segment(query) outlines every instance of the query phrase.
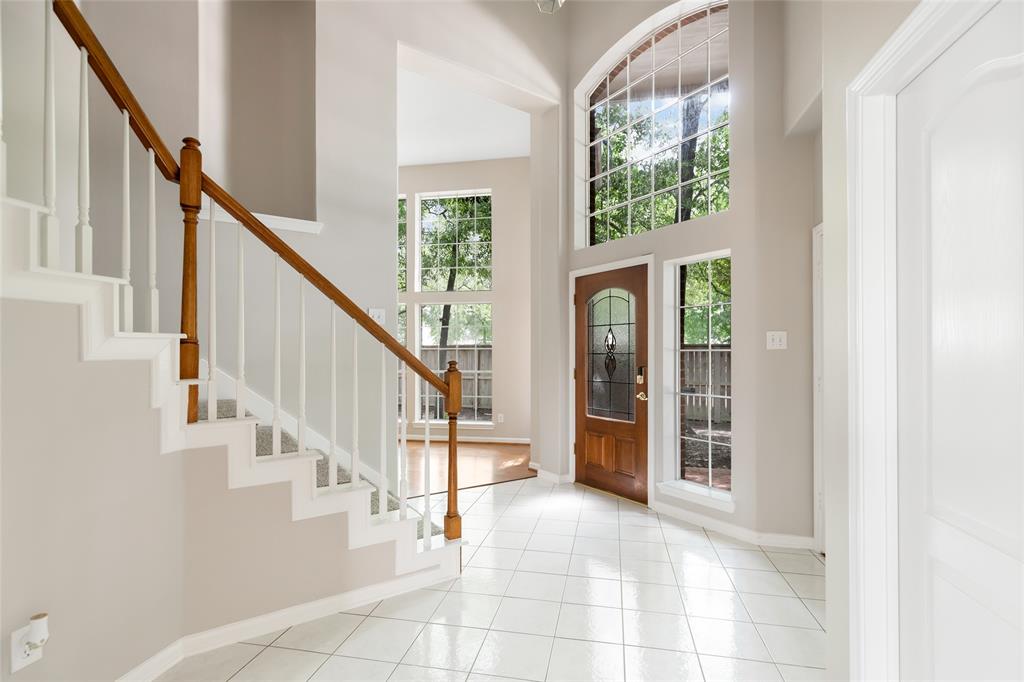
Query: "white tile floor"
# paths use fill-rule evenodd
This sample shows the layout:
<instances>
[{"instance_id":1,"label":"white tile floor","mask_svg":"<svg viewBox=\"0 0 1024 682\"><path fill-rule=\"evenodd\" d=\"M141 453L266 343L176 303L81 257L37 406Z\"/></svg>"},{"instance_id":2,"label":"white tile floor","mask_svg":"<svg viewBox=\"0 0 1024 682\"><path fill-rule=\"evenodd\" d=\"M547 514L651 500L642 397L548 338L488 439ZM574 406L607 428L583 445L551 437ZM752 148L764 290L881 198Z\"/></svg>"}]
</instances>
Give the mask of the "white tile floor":
<instances>
[{"instance_id":1,"label":"white tile floor","mask_svg":"<svg viewBox=\"0 0 1024 682\"><path fill-rule=\"evenodd\" d=\"M824 562L808 551L758 547L655 514L643 507L575 485L554 486L532 479L459 492L467 544L463 551L464 573L459 579L293 627L185 660L161 680L535 680L813 680L824 678ZM443 496L435 496L434 509L443 509Z\"/></svg>"}]
</instances>

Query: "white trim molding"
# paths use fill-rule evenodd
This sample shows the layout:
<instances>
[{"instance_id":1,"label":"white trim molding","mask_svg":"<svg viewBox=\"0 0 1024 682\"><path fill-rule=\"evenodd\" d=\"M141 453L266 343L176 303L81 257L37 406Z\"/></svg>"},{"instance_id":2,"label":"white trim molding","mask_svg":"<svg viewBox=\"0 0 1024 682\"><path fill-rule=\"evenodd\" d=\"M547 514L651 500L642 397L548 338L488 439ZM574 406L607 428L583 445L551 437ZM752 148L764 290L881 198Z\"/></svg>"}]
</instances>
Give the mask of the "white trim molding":
<instances>
[{"instance_id":1,"label":"white trim molding","mask_svg":"<svg viewBox=\"0 0 1024 682\"><path fill-rule=\"evenodd\" d=\"M925 68L996 4L996 0L960 3L937 0L923 0L851 84L847 92L849 324L849 367L850 677L855 680L896 680L900 677L899 618L897 397L896 184L896 98Z\"/></svg>"},{"instance_id":2,"label":"white trim molding","mask_svg":"<svg viewBox=\"0 0 1024 682\"><path fill-rule=\"evenodd\" d=\"M763 533L680 507L658 501L653 504L652 508L660 514L701 527L707 530L760 546L765 546L798 549L811 549L813 545L813 537L775 533Z\"/></svg>"}]
</instances>

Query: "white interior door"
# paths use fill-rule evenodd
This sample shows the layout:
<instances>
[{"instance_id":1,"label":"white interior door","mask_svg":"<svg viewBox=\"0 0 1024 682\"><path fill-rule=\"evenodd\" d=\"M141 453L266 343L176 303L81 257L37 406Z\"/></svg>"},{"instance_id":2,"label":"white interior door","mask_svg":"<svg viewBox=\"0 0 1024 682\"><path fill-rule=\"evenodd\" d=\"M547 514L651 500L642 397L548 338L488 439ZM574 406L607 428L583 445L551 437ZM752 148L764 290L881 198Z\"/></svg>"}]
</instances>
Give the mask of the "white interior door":
<instances>
[{"instance_id":1,"label":"white interior door","mask_svg":"<svg viewBox=\"0 0 1024 682\"><path fill-rule=\"evenodd\" d=\"M897 97L897 216L898 328L899 565L900 667L902 679L1024 679L1024 251L1024 3L1003 0L971 27Z\"/></svg>"}]
</instances>

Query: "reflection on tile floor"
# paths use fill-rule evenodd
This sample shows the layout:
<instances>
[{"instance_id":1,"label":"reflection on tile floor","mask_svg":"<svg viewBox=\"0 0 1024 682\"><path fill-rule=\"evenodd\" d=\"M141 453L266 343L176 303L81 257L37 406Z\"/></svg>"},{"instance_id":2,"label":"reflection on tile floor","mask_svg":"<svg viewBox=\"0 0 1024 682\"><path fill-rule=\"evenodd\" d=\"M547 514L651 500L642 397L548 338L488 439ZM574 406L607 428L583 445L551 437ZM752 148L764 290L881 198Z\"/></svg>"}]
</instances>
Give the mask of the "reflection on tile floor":
<instances>
[{"instance_id":1,"label":"reflection on tile floor","mask_svg":"<svg viewBox=\"0 0 1024 682\"><path fill-rule=\"evenodd\" d=\"M554 485L532 478L459 492L467 544L463 552L464 572L459 579L265 635L187 659L159 679L164 680L537 680L823 680L825 653L825 564L809 551L755 546L653 513L647 508L575 485ZM431 506L440 514L445 496L433 496Z\"/></svg>"}]
</instances>

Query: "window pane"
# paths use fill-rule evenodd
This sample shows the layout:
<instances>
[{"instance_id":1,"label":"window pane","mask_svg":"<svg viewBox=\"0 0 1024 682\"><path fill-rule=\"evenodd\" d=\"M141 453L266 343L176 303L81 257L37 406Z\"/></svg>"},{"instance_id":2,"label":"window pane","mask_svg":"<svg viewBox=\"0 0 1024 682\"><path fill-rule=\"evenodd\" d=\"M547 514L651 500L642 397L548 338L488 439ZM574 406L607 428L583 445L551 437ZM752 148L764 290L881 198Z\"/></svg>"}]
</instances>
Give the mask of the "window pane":
<instances>
[{"instance_id":1,"label":"window pane","mask_svg":"<svg viewBox=\"0 0 1024 682\"><path fill-rule=\"evenodd\" d=\"M711 211L716 213L727 210L729 206L729 173L725 173L712 177L710 191Z\"/></svg>"},{"instance_id":2,"label":"window pane","mask_svg":"<svg viewBox=\"0 0 1024 682\"><path fill-rule=\"evenodd\" d=\"M714 488L727 491L731 491L731 462L732 448L726 445L711 443L711 484Z\"/></svg>"},{"instance_id":3,"label":"window pane","mask_svg":"<svg viewBox=\"0 0 1024 682\"><path fill-rule=\"evenodd\" d=\"M646 159L630 166L630 196L634 198L646 195L651 192L651 159Z\"/></svg>"},{"instance_id":4,"label":"window pane","mask_svg":"<svg viewBox=\"0 0 1024 682\"><path fill-rule=\"evenodd\" d=\"M713 397L710 400L710 430L709 435L712 442L727 444L731 444L731 406L732 400L727 398Z\"/></svg>"},{"instance_id":5,"label":"window pane","mask_svg":"<svg viewBox=\"0 0 1024 682\"><path fill-rule=\"evenodd\" d=\"M732 395L731 384L731 364L732 356L730 350L714 350L710 351L710 374L715 378L710 385L710 392L714 395L727 397Z\"/></svg>"},{"instance_id":6,"label":"window pane","mask_svg":"<svg viewBox=\"0 0 1024 682\"><path fill-rule=\"evenodd\" d=\"M590 217L590 245L596 245L603 243L608 240L607 229L607 213L602 213Z\"/></svg>"},{"instance_id":7,"label":"window pane","mask_svg":"<svg viewBox=\"0 0 1024 682\"><path fill-rule=\"evenodd\" d=\"M608 88L610 93L615 94L626 85L628 57L626 57L610 71L608 78Z\"/></svg>"},{"instance_id":8,"label":"window pane","mask_svg":"<svg viewBox=\"0 0 1024 682\"><path fill-rule=\"evenodd\" d=\"M590 105L593 106L606 97L608 93L607 82L607 78L602 78L601 80L592 92L590 98Z\"/></svg>"},{"instance_id":9,"label":"window pane","mask_svg":"<svg viewBox=\"0 0 1024 682\"><path fill-rule=\"evenodd\" d=\"M630 120L636 120L644 117L650 114L653 110L653 77L648 77L630 86L629 91L629 114Z\"/></svg>"},{"instance_id":10,"label":"window pane","mask_svg":"<svg viewBox=\"0 0 1024 682\"><path fill-rule=\"evenodd\" d=\"M608 240L610 241L624 237L629 234L628 223L628 205L622 205L608 213Z\"/></svg>"},{"instance_id":11,"label":"window pane","mask_svg":"<svg viewBox=\"0 0 1024 682\"><path fill-rule=\"evenodd\" d=\"M708 326L709 312L707 307L684 308L682 312L683 340L683 348L696 347L707 347L709 340L709 333Z\"/></svg>"},{"instance_id":12,"label":"window pane","mask_svg":"<svg viewBox=\"0 0 1024 682\"><path fill-rule=\"evenodd\" d=\"M657 71L654 76L654 109L661 109L670 104L674 103L679 98L679 84L678 61L673 63Z\"/></svg>"},{"instance_id":13,"label":"window pane","mask_svg":"<svg viewBox=\"0 0 1024 682\"><path fill-rule=\"evenodd\" d=\"M630 203L630 234L637 234L651 230L651 200L649 197Z\"/></svg>"},{"instance_id":14,"label":"window pane","mask_svg":"<svg viewBox=\"0 0 1024 682\"><path fill-rule=\"evenodd\" d=\"M665 146L679 141L680 137L679 132L679 105L673 105L655 114L653 126L653 144L654 148L661 148Z\"/></svg>"},{"instance_id":15,"label":"window pane","mask_svg":"<svg viewBox=\"0 0 1024 682\"><path fill-rule=\"evenodd\" d=\"M602 103L590 111L590 121L591 141L597 140L606 136L609 131L607 121L607 103Z\"/></svg>"},{"instance_id":16,"label":"window pane","mask_svg":"<svg viewBox=\"0 0 1024 682\"><path fill-rule=\"evenodd\" d=\"M687 439L699 439L705 442L709 436L709 423L708 408L709 400L706 396L699 394L693 395L684 395L680 397L682 433Z\"/></svg>"},{"instance_id":17,"label":"window pane","mask_svg":"<svg viewBox=\"0 0 1024 682\"><path fill-rule=\"evenodd\" d=\"M628 169L624 166L608 175L607 196L609 206L615 206L628 200Z\"/></svg>"},{"instance_id":18,"label":"window pane","mask_svg":"<svg viewBox=\"0 0 1024 682\"><path fill-rule=\"evenodd\" d=\"M681 306L705 305L709 302L708 281L708 261L702 261L681 266L683 283Z\"/></svg>"},{"instance_id":19,"label":"window pane","mask_svg":"<svg viewBox=\"0 0 1024 682\"><path fill-rule=\"evenodd\" d=\"M729 127L726 126L716 129L711 133L710 164L710 171L714 172L728 169L729 165Z\"/></svg>"},{"instance_id":20,"label":"window pane","mask_svg":"<svg viewBox=\"0 0 1024 682\"><path fill-rule=\"evenodd\" d=\"M635 376L631 339L635 336L636 304L634 295L620 289L605 289L593 295L587 303L588 317L587 335L589 339L590 352L587 358L587 413L594 416L632 422L634 414Z\"/></svg>"},{"instance_id":21,"label":"window pane","mask_svg":"<svg viewBox=\"0 0 1024 682\"><path fill-rule=\"evenodd\" d=\"M681 181L685 181L708 174L708 160L707 155L708 135L703 135L683 142L680 148L681 170L680 175Z\"/></svg>"},{"instance_id":22,"label":"window pane","mask_svg":"<svg viewBox=\"0 0 1024 682\"><path fill-rule=\"evenodd\" d=\"M724 3L719 5L715 6L710 9L710 32L712 36L719 32L728 28L729 16L729 5Z\"/></svg>"},{"instance_id":23,"label":"window pane","mask_svg":"<svg viewBox=\"0 0 1024 682\"><path fill-rule=\"evenodd\" d=\"M605 140L589 146L590 170L590 178L599 175L608 169L608 141Z\"/></svg>"},{"instance_id":24,"label":"window pane","mask_svg":"<svg viewBox=\"0 0 1024 682\"><path fill-rule=\"evenodd\" d=\"M679 171L678 167L679 159L679 147L673 147L654 157L654 190L660 190L665 189L679 184Z\"/></svg>"},{"instance_id":25,"label":"window pane","mask_svg":"<svg viewBox=\"0 0 1024 682\"><path fill-rule=\"evenodd\" d=\"M681 77L680 81L681 95L685 96L707 85L708 81L708 47L704 45L691 51L682 57L680 64Z\"/></svg>"},{"instance_id":26,"label":"window pane","mask_svg":"<svg viewBox=\"0 0 1024 682\"><path fill-rule=\"evenodd\" d=\"M644 77L652 71L653 65L653 39L647 39L636 47L630 55L629 70L629 82L633 83Z\"/></svg>"},{"instance_id":27,"label":"window pane","mask_svg":"<svg viewBox=\"0 0 1024 682\"><path fill-rule=\"evenodd\" d=\"M711 321L711 344L714 346L727 346L731 344L731 304L718 304L711 307L710 319Z\"/></svg>"},{"instance_id":28,"label":"window pane","mask_svg":"<svg viewBox=\"0 0 1024 682\"><path fill-rule=\"evenodd\" d=\"M654 214L653 227L657 228L675 224L678 220L678 190L673 189L668 191L660 192L654 196Z\"/></svg>"},{"instance_id":29,"label":"window pane","mask_svg":"<svg viewBox=\"0 0 1024 682\"><path fill-rule=\"evenodd\" d=\"M681 120L681 133L684 139L708 128L708 94L707 89L696 93L684 99Z\"/></svg>"},{"instance_id":30,"label":"window pane","mask_svg":"<svg viewBox=\"0 0 1024 682\"><path fill-rule=\"evenodd\" d=\"M622 127L627 123L628 117L628 91L624 89L613 95L608 102L607 113L607 125L609 130L616 130Z\"/></svg>"},{"instance_id":31,"label":"window pane","mask_svg":"<svg viewBox=\"0 0 1024 682\"><path fill-rule=\"evenodd\" d=\"M696 483L707 486L709 482L708 462L709 458L709 445L707 441L687 439L683 438L681 447L682 461L681 471L684 479Z\"/></svg>"},{"instance_id":32,"label":"window pane","mask_svg":"<svg viewBox=\"0 0 1024 682\"><path fill-rule=\"evenodd\" d=\"M492 216L492 197L489 195L479 195L475 197L476 205L476 214L478 218L484 218Z\"/></svg>"},{"instance_id":33,"label":"window pane","mask_svg":"<svg viewBox=\"0 0 1024 682\"><path fill-rule=\"evenodd\" d=\"M421 271L421 290L426 291L449 291L462 290L485 291L491 288L492 249L491 244L491 199L489 195L461 195L422 199L420 206L422 237L420 253Z\"/></svg>"},{"instance_id":34,"label":"window pane","mask_svg":"<svg viewBox=\"0 0 1024 682\"><path fill-rule=\"evenodd\" d=\"M680 48L682 52L686 52L695 46L700 44L708 39L708 16L706 11L702 11L684 18L681 22L680 34L681 38Z\"/></svg>"},{"instance_id":35,"label":"window pane","mask_svg":"<svg viewBox=\"0 0 1024 682\"><path fill-rule=\"evenodd\" d=\"M627 131L623 130L612 135L609 140L609 147L608 168L615 168L625 163L627 155Z\"/></svg>"},{"instance_id":36,"label":"window pane","mask_svg":"<svg viewBox=\"0 0 1024 682\"><path fill-rule=\"evenodd\" d=\"M713 125L717 125L728 121L729 115L729 81L726 79L712 86L711 91L710 120Z\"/></svg>"},{"instance_id":37,"label":"window pane","mask_svg":"<svg viewBox=\"0 0 1024 682\"><path fill-rule=\"evenodd\" d=\"M658 31L654 37L655 44L654 48L655 52L655 69L658 69L675 60L679 53L679 32L677 23L673 23Z\"/></svg>"},{"instance_id":38,"label":"window pane","mask_svg":"<svg viewBox=\"0 0 1024 682\"><path fill-rule=\"evenodd\" d=\"M680 193L681 221L704 216L708 214L708 181L705 179L695 181L683 186Z\"/></svg>"},{"instance_id":39,"label":"window pane","mask_svg":"<svg viewBox=\"0 0 1024 682\"><path fill-rule=\"evenodd\" d=\"M719 258L710 262L711 272L711 301L717 303L724 303L731 302L731 258Z\"/></svg>"},{"instance_id":40,"label":"window pane","mask_svg":"<svg viewBox=\"0 0 1024 682\"><path fill-rule=\"evenodd\" d=\"M685 350L680 353L680 393L704 395L708 394L709 376L711 363L709 351L705 350Z\"/></svg>"},{"instance_id":41,"label":"window pane","mask_svg":"<svg viewBox=\"0 0 1024 682\"><path fill-rule=\"evenodd\" d=\"M715 81L728 74L729 52L729 33L727 31L710 40L710 81Z\"/></svg>"},{"instance_id":42,"label":"window pane","mask_svg":"<svg viewBox=\"0 0 1024 682\"><path fill-rule=\"evenodd\" d=\"M628 129L630 145L628 154L630 162L648 157L653 150L653 118L648 118L634 124Z\"/></svg>"},{"instance_id":43,"label":"window pane","mask_svg":"<svg viewBox=\"0 0 1024 682\"><path fill-rule=\"evenodd\" d=\"M602 210L606 207L607 192L606 189L606 177L596 179L590 183L589 200L590 212Z\"/></svg>"}]
</instances>

